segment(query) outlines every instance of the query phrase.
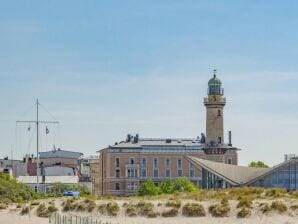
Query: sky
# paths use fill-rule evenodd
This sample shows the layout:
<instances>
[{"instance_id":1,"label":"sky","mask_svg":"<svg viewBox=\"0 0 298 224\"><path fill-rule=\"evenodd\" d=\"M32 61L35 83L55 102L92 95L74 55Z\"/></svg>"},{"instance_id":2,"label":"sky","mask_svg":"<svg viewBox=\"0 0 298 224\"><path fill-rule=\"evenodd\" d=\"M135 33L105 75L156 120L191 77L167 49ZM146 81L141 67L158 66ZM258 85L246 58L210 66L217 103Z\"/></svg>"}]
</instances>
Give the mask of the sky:
<instances>
[{"instance_id":1,"label":"sky","mask_svg":"<svg viewBox=\"0 0 298 224\"><path fill-rule=\"evenodd\" d=\"M203 98L206 94L208 80L212 77L213 69L218 69L217 75L222 81L227 101L224 112L225 140L230 129L233 133L233 145L242 149L239 153L239 164L245 165L254 160L261 160L270 165L276 164L284 160L284 154L291 153L298 154L297 140L298 126L298 1L268 1L256 0L246 1L184 0L143 1L137 0L116 1L90 0L81 1L71 0L25 0L0 1L0 157L6 156L20 158L27 153L35 153L35 126L28 123L16 124L17 120L35 120L35 102L37 97L41 103L39 119L52 121L58 120L60 125L48 124L49 134L45 134L45 124L40 127L40 151L51 150L54 144L58 148L83 152L86 156L95 155L98 150L125 139L128 133L134 134L139 133L140 137L184 137L195 138L205 131L205 121L206 113L203 103Z\"/></svg>"}]
</instances>

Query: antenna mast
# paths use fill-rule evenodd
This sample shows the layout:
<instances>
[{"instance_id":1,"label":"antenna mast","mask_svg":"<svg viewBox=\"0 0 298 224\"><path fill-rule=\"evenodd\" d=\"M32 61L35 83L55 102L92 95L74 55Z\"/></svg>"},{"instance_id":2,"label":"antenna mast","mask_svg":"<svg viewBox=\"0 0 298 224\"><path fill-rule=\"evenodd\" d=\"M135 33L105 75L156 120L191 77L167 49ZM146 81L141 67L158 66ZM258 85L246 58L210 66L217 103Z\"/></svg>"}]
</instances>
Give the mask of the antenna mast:
<instances>
[{"instance_id":1,"label":"antenna mast","mask_svg":"<svg viewBox=\"0 0 298 224\"><path fill-rule=\"evenodd\" d=\"M37 156L36 154L37 171L36 178L37 176L37 189L39 190L39 168L40 163L39 154L39 124L42 123L46 124L51 123L59 124L58 123L60 122L56 121L40 121L39 118L39 104L40 106L38 99L36 101L36 120L34 121L15 121L18 123L35 123L36 125L36 150Z\"/></svg>"}]
</instances>

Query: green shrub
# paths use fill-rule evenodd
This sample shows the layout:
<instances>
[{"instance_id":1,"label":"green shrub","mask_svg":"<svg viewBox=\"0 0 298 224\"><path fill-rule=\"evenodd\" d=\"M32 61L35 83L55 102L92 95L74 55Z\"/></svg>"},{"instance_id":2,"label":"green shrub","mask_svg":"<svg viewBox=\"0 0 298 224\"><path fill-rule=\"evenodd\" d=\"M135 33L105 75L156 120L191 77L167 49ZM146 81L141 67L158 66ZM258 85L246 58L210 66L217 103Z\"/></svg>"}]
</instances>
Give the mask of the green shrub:
<instances>
[{"instance_id":1,"label":"green shrub","mask_svg":"<svg viewBox=\"0 0 298 224\"><path fill-rule=\"evenodd\" d=\"M175 184L174 181L170 180L165 180L167 181L162 182L161 187L160 187L162 191L162 193L169 194L171 194L175 192L176 190Z\"/></svg>"},{"instance_id":2,"label":"green shrub","mask_svg":"<svg viewBox=\"0 0 298 224\"><path fill-rule=\"evenodd\" d=\"M21 215L23 215L28 214L30 210L29 206L24 206L26 207L23 207L21 211Z\"/></svg>"},{"instance_id":3,"label":"green shrub","mask_svg":"<svg viewBox=\"0 0 298 224\"><path fill-rule=\"evenodd\" d=\"M283 213L287 211L287 207L283 202L279 201L273 201L271 205L271 209L273 210L277 210L279 213Z\"/></svg>"},{"instance_id":4,"label":"green shrub","mask_svg":"<svg viewBox=\"0 0 298 224\"><path fill-rule=\"evenodd\" d=\"M261 204L261 212L264 214L269 214L267 213L271 212L272 209L271 208L268 203L265 203Z\"/></svg>"},{"instance_id":5,"label":"green shrub","mask_svg":"<svg viewBox=\"0 0 298 224\"><path fill-rule=\"evenodd\" d=\"M178 209L176 208L172 208L168 210L162 212L161 215L164 217L174 217L178 215Z\"/></svg>"},{"instance_id":6,"label":"green shrub","mask_svg":"<svg viewBox=\"0 0 298 224\"><path fill-rule=\"evenodd\" d=\"M173 207L179 209L181 206L181 201L179 200L171 200L169 201L165 204L167 208L168 207Z\"/></svg>"},{"instance_id":7,"label":"green shrub","mask_svg":"<svg viewBox=\"0 0 298 224\"><path fill-rule=\"evenodd\" d=\"M250 209L246 207L242 207L242 209L237 213L237 217L239 218L243 218L248 217L251 215L251 210Z\"/></svg>"},{"instance_id":8,"label":"green shrub","mask_svg":"<svg viewBox=\"0 0 298 224\"><path fill-rule=\"evenodd\" d=\"M161 194L161 189L159 187L155 186L154 182L152 180L148 180L144 182L143 182L138 189L138 195L142 196L149 195L157 195Z\"/></svg>"},{"instance_id":9,"label":"green shrub","mask_svg":"<svg viewBox=\"0 0 298 224\"><path fill-rule=\"evenodd\" d=\"M182 209L182 214L185 216L196 217L205 216L206 214L204 207L200 204L196 203L188 203L184 205Z\"/></svg>"},{"instance_id":10,"label":"green shrub","mask_svg":"<svg viewBox=\"0 0 298 224\"><path fill-rule=\"evenodd\" d=\"M180 177L175 180L175 186L178 191L183 192L196 192L198 189L188 178L184 177Z\"/></svg>"},{"instance_id":11,"label":"green shrub","mask_svg":"<svg viewBox=\"0 0 298 224\"><path fill-rule=\"evenodd\" d=\"M117 216L118 213L120 209L119 205L115 202L109 202L106 207L107 209L107 211L108 215L113 216Z\"/></svg>"}]
</instances>

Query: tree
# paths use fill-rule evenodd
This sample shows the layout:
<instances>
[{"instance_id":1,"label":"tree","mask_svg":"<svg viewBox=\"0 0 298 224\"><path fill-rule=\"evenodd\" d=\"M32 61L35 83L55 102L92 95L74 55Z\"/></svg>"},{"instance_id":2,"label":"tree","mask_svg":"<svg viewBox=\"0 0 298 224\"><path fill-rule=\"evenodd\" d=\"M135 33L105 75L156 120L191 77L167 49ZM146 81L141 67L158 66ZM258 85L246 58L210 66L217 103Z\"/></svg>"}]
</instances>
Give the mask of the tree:
<instances>
[{"instance_id":1,"label":"tree","mask_svg":"<svg viewBox=\"0 0 298 224\"><path fill-rule=\"evenodd\" d=\"M251 167L262 168L266 168L270 167L263 162L261 161L253 161L251 162L250 162L248 166Z\"/></svg>"}]
</instances>

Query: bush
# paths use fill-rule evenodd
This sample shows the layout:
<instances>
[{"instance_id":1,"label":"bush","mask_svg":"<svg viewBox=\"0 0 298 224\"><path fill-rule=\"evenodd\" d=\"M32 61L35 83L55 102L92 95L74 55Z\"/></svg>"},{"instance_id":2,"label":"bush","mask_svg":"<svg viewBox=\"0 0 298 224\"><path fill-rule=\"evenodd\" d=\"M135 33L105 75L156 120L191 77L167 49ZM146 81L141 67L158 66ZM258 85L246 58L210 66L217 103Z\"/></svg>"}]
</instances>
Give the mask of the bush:
<instances>
[{"instance_id":1,"label":"bush","mask_svg":"<svg viewBox=\"0 0 298 224\"><path fill-rule=\"evenodd\" d=\"M228 214L230 211L231 210L229 205L228 201L229 200L223 199L220 204L212 205L208 208L210 214L215 217L223 217L228 216Z\"/></svg>"},{"instance_id":2,"label":"bush","mask_svg":"<svg viewBox=\"0 0 298 224\"><path fill-rule=\"evenodd\" d=\"M272 209L271 208L268 203L263 203L261 206L261 212L264 214L269 214L267 213L271 212Z\"/></svg>"},{"instance_id":3,"label":"bush","mask_svg":"<svg viewBox=\"0 0 298 224\"><path fill-rule=\"evenodd\" d=\"M163 213L160 214L164 217L174 217L178 215L178 209L174 208L172 208L172 209L161 212Z\"/></svg>"},{"instance_id":4,"label":"bush","mask_svg":"<svg viewBox=\"0 0 298 224\"><path fill-rule=\"evenodd\" d=\"M148 218L154 218L160 215L158 212L157 212L152 211L148 212L148 216L147 214Z\"/></svg>"},{"instance_id":5,"label":"bush","mask_svg":"<svg viewBox=\"0 0 298 224\"><path fill-rule=\"evenodd\" d=\"M161 194L161 189L159 187L155 186L154 182L152 180L148 180L144 182L143 182L138 189L138 195L142 196L149 195L157 195Z\"/></svg>"},{"instance_id":6,"label":"bush","mask_svg":"<svg viewBox=\"0 0 298 224\"><path fill-rule=\"evenodd\" d=\"M177 200L171 200L166 203L166 207L173 207L179 209L181 206L181 201Z\"/></svg>"},{"instance_id":7,"label":"bush","mask_svg":"<svg viewBox=\"0 0 298 224\"><path fill-rule=\"evenodd\" d=\"M178 191L183 192L194 192L198 190L198 189L188 178L184 177L180 177L175 180L175 186Z\"/></svg>"},{"instance_id":8,"label":"bush","mask_svg":"<svg viewBox=\"0 0 298 224\"><path fill-rule=\"evenodd\" d=\"M167 194L171 194L175 192L176 189L174 181L170 180L165 180L167 181L162 182L161 187L160 187L163 193Z\"/></svg>"},{"instance_id":9,"label":"bush","mask_svg":"<svg viewBox=\"0 0 298 224\"><path fill-rule=\"evenodd\" d=\"M48 212L50 213L54 213L55 212L59 210L57 209L59 208L55 207L55 205L51 204L48 208Z\"/></svg>"},{"instance_id":10,"label":"bush","mask_svg":"<svg viewBox=\"0 0 298 224\"><path fill-rule=\"evenodd\" d=\"M154 205L152 203L148 202L139 202L137 205L137 206L139 210L139 215L145 216L149 216L148 215L149 212L153 212L154 210Z\"/></svg>"},{"instance_id":11,"label":"bush","mask_svg":"<svg viewBox=\"0 0 298 224\"><path fill-rule=\"evenodd\" d=\"M40 204L40 202L38 201L34 201L30 203L30 206L36 206Z\"/></svg>"},{"instance_id":12,"label":"bush","mask_svg":"<svg viewBox=\"0 0 298 224\"><path fill-rule=\"evenodd\" d=\"M126 215L130 216L128 217L137 216L138 212L138 209L136 205L130 204L126 206L125 211Z\"/></svg>"},{"instance_id":13,"label":"bush","mask_svg":"<svg viewBox=\"0 0 298 224\"><path fill-rule=\"evenodd\" d=\"M239 218L243 218L248 217L251 215L251 210L245 207L244 207L237 213L237 217Z\"/></svg>"},{"instance_id":14,"label":"bush","mask_svg":"<svg viewBox=\"0 0 298 224\"><path fill-rule=\"evenodd\" d=\"M44 203L43 203L39 205L37 209L37 216L40 217L47 217L49 216L49 212L46 207Z\"/></svg>"},{"instance_id":15,"label":"bush","mask_svg":"<svg viewBox=\"0 0 298 224\"><path fill-rule=\"evenodd\" d=\"M30 206L26 206L24 207L23 207L21 211L21 215L23 215L28 214L30 210L29 207Z\"/></svg>"},{"instance_id":16,"label":"bush","mask_svg":"<svg viewBox=\"0 0 298 224\"><path fill-rule=\"evenodd\" d=\"M252 208L252 201L250 199L246 198L241 198L239 202L238 203L237 208Z\"/></svg>"},{"instance_id":17,"label":"bush","mask_svg":"<svg viewBox=\"0 0 298 224\"><path fill-rule=\"evenodd\" d=\"M118 204L114 202L109 202L106 206L108 215L113 216L117 216L118 212L119 212L120 208Z\"/></svg>"},{"instance_id":18,"label":"bush","mask_svg":"<svg viewBox=\"0 0 298 224\"><path fill-rule=\"evenodd\" d=\"M283 213L287 211L287 207L283 202L279 201L273 201L271 205L271 209L273 210L277 210L279 213Z\"/></svg>"},{"instance_id":19,"label":"bush","mask_svg":"<svg viewBox=\"0 0 298 224\"><path fill-rule=\"evenodd\" d=\"M196 203L187 203L187 204L183 206L182 210L182 214L185 216L196 217L205 216L206 214L204 207L200 204Z\"/></svg>"},{"instance_id":20,"label":"bush","mask_svg":"<svg viewBox=\"0 0 298 224\"><path fill-rule=\"evenodd\" d=\"M74 198L71 198L67 199L67 200L63 202L63 211L65 212L75 210L76 207L75 200Z\"/></svg>"}]
</instances>

